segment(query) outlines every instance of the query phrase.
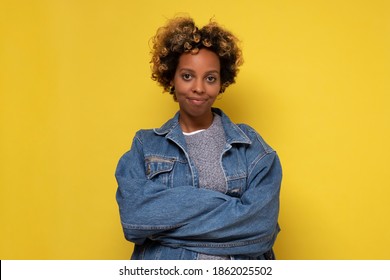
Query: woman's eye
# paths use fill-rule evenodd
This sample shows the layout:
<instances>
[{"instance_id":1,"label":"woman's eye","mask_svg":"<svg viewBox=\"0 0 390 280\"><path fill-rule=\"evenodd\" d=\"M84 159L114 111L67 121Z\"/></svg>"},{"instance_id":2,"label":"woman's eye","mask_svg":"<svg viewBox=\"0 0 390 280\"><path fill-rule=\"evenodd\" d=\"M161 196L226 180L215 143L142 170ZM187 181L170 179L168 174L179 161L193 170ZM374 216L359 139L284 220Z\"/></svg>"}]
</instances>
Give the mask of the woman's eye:
<instances>
[{"instance_id":1,"label":"woman's eye","mask_svg":"<svg viewBox=\"0 0 390 280\"><path fill-rule=\"evenodd\" d=\"M190 80L192 77L192 75L187 73L185 74L183 74L182 77L184 80Z\"/></svg>"},{"instance_id":2,"label":"woman's eye","mask_svg":"<svg viewBox=\"0 0 390 280\"><path fill-rule=\"evenodd\" d=\"M217 79L217 78L213 76L210 76L206 77L207 82L211 83L216 81Z\"/></svg>"}]
</instances>

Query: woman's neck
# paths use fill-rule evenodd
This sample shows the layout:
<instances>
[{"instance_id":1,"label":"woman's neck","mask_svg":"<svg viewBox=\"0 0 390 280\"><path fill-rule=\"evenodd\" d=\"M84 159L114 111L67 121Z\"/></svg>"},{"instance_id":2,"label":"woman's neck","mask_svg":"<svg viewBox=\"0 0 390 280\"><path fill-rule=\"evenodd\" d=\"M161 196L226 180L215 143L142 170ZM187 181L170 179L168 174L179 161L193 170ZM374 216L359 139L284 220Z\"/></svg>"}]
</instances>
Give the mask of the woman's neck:
<instances>
[{"instance_id":1,"label":"woman's neck","mask_svg":"<svg viewBox=\"0 0 390 280\"><path fill-rule=\"evenodd\" d=\"M206 116L198 117L199 118L193 117L189 118L181 115L179 117L179 123L183 132L193 132L198 130L205 129L209 128L213 122L214 116L212 112Z\"/></svg>"}]
</instances>

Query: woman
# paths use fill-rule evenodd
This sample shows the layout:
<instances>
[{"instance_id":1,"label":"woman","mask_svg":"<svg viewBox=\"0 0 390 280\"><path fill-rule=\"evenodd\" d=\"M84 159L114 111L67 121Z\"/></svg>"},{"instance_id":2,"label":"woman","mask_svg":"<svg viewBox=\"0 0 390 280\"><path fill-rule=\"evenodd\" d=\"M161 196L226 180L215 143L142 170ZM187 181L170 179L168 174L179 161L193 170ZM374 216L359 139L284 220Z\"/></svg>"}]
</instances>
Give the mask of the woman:
<instances>
[{"instance_id":1,"label":"woman","mask_svg":"<svg viewBox=\"0 0 390 280\"><path fill-rule=\"evenodd\" d=\"M278 221L281 168L277 154L254 129L244 124L236 125L219 109L212 107L216 99L230 84L234 83L242 58L236 37L213 22L198 30L191 18L174 18L157 31L153 41L152 60L152 78L172 94L180 109L175 116L158 129L137 131L131 149L120 159L116 173L118 183L117 200L120 211L121 221L126 239L136 244L131 259L274 259L272 248L279 230Z\"/></svg>"}]
</instances>

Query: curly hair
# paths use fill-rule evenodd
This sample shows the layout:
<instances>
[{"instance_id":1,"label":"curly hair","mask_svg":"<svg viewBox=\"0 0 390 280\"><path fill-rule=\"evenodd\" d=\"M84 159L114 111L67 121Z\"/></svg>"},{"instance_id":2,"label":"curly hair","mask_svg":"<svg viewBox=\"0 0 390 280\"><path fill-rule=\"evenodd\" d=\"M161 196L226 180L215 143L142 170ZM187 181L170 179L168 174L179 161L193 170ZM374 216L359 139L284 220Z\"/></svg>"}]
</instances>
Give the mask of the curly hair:
<instances>
[{"instance_id":1,"label":"curly hair","mask_svg":"<svg viewBox=\"0 0 390 280\"><path fill-rule=\"evenodd\" d=\"M241 50L238 45L239 41L233 34L220 26L215 22L211 21L200 30L195 24L192 18L186 17L171 18L165 26L159 28L156 34L153 38L151 66L152 72L152 79L158 82L164 89L172 94L170 89L181 54L188 52L195 54L204 47L218 55L220 61L221 73L221 94L231 84L233 84L239 68L243 62Z\"/></svg>"}]
</instances>

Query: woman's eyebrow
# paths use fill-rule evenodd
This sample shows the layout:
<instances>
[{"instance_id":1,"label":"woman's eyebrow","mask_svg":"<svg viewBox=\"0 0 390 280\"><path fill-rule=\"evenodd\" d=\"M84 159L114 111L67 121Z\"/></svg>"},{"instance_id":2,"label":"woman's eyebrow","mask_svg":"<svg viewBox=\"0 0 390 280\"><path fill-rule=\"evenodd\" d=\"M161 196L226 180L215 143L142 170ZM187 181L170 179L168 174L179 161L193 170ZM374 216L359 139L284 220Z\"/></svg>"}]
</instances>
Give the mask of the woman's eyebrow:
<instances>
[{"instance_id":1,"label":"woman's eyebrow","mask_svg":"<svg viewBox=\"0 0 390 280\"><path fill-rule=\"evenodd\" d=\"M197 72L196 71L190 68L183 67L185 68L179 68L179 71L185 71L193 73ZM219 74L219 71L215 69L215 70L213 69L211 70L204 72L208 74L211 73L215 73Z\"/></svg>"},{"instance_id":2,"label":"woman's eyebrow","mask_svg":"<svg viewBox=\"0 0 390 280\"><path fill-rule=\"evenodd\" d=\"M185 71L192 72L196 72L192 69L188 68L179 68L179 71Z\"/></svg>"}]
</instances>

